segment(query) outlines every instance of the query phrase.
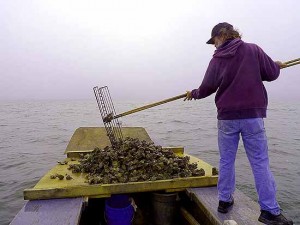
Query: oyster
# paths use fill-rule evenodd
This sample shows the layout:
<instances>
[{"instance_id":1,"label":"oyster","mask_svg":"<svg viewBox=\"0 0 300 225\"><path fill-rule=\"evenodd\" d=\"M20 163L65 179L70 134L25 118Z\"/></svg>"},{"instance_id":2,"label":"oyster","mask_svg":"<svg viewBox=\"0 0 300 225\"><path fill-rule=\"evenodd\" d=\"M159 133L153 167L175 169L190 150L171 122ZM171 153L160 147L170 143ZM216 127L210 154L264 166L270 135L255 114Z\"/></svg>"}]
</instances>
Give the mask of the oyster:
<instances>
[{"instance_id":1,"label":"oyster","mask_svg":"<svg viewBox=\"0 0 300 225\"><path fill-rule=\"evenodd\" d=\"M63 180L64 179L64 175L58 174L57 173L57 177L59 180Z\"/></svg>"},{"instance_id":2,"label":"oyster","mask_svg":"<svg viewBox=\"0 0 300 225\"><path fill-rule=\"evenodd\" d=\"M57 163L60 165L67 165L68 163L68 161L64 160L66 161L58 161Z\"/></svg>"},{"instance_id":3,"label":"oyster","mask_svg":"<svg viewBox=\"0 0 300 225\"><path fill-rule=\"evenodd\" d=\"M212 175L218 175L219 173L217 168L215 167L213 167L212 170Z\"/></svg>"},{"instance_id":4,"label":"oyster","mask_svg":"<svg viewBox=\"0 0 300 225\"><path fill-rule=\"evenodd\" d=\"M64 178L64 176L60 174L52 174L54 175L50 175L50 179L54 179L58 178L59 180L63 180Z\"/></svg>"},{"instance_id":5,"label":"oyster","mask_svg":"<svg viewBox=\"0 0 300 225\"><path fill-rule=\"evenodd\" d=\"M66 174L66 180L70 180L73 179L69 174Z\"/></svg>"}]
</instances>

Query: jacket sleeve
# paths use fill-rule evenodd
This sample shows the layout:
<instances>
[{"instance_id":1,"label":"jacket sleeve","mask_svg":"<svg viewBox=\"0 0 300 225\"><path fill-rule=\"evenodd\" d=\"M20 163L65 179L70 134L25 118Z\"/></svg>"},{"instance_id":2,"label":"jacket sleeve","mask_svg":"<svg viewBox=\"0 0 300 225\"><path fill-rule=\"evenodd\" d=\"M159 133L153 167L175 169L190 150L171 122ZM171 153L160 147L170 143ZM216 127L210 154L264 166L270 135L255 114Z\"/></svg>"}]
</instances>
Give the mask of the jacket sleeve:
<instances>
[{"instance_id":1,"label":"jacket sleeve","mask_svg":"<svg viewBox=\"0 0 300 225\"><path fill-rule=\"evenodd\" d=\"M206 72L203 80L199 88L197 89L192 90L191 94L194 99L201 99L207 97L217 91L220 82L218 81L217 76L215 64L213 61L214 60L213 58L210 62Z\"/></svg>"},{"instance_id":2,"label":"jacket sleeve","mask_svg":"<svg viewBox=\"0 0 300 225\"><path fill-rule=\"evenodd\" d=\"M260 69L262 81L271 81L275 80L279 77L280 71L280 66L271 59L261 48L257 46L258 48L258 56L260 67Z\"/></svg>"}]
</instances>

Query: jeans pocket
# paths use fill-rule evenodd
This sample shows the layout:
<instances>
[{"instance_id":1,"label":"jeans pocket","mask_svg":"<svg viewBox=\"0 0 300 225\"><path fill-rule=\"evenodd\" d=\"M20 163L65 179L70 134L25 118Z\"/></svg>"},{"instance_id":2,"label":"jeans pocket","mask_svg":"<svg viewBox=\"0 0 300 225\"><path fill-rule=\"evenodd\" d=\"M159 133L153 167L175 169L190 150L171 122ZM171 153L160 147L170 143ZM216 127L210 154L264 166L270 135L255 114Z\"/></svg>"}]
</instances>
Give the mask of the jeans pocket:
<instances>
[{"instance_id":1,"label":"jeans pocket","mask_svg":"<svg viewBox=\"0 0 300 225\"><path fill-rule=\"evenodd\" d=\"M243 127L243 133L246 135L254 135L260 133L265 132L264 123L263 119L261 118L255 118L251 119L248 119L244 120Z\"/></svg>"},{"instance_id":2,"label":"jeans pocket","mask_svg":"<svg viewBox=\"0 0 300 225\"><path fill-rule=\"evenodd\" d=\"M235 132L237 132L239 129L239 121L237 120L218 120L218 127L219 131L224 132L222 133L229 134Z\"/></svg>"}]
</instances>

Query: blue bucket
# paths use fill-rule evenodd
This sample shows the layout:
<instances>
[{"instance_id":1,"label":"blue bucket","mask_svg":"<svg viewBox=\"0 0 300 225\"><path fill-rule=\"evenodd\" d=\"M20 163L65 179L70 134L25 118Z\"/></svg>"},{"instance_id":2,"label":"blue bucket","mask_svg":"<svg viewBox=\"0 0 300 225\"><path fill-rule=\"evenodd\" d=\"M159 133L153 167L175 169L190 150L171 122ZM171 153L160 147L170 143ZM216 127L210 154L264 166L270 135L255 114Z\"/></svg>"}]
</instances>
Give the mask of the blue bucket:
<instances>
[{"instance_id":1,"label":"blue bucket","mask_svg":"<svg viewBox=\"0 0 300 225\"><path fill-rule=\"evenodd\" d=\"M124 195L115 195L110 198L108 198L105 202L105 215L106 221L108 225L131 225L134 215L134 210L133 206L132 206L128 196Z\"/></svg>"}]
</instances>

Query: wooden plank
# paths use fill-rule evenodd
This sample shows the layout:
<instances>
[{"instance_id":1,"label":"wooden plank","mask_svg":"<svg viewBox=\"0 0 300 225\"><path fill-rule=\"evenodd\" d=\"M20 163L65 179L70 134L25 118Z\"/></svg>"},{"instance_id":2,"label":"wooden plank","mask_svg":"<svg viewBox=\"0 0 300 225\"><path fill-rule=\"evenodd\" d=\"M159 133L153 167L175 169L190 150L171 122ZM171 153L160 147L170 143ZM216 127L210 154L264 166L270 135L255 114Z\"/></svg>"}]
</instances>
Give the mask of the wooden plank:
<instances>
[{"instance_id":1,"label":"wooden plank","mask_svg":"<svg viewBox=\"0 0 300 225\"><path fill-rule=\"evenodd\" d=\"M80 151L68 151L67 154L67 158L80 158L80 155L83 154L88 154L93 152L94 150L95 149L90 150L86 149L88 150Z\"/></svg>"},{"instance_id":2,"label":"wooden plank","mask_svg":"<svg viewBox=\"0 0 300 225\"><path fill-rule=\"evenodd\" d=\"M180 155L184 154L184 147L180 146L176 147L163 147L163 149L165 149L173 151L175 154Z\"/></svg>"},{"instance_id":3,"label":"wooden plank","mask_svg":"<svg viewBox=\"0 0 300 225\"><path fill-rule=\"evenodd\" d=\"M201 188L191 188L187 189L187 191L191 197L210 220L212 224L219 225L223 224L224 220L232 220L236 221L238 225L257 225L263 223L258 222L258 218L260 214L260 209L259 205L240 191L236 189L234 196L235 203L228 213L224 214L217 211L218 203L218 194L217 187L205 187Z\"/></svg>"},{"instance_id":4,"label":"wooden plank","mask_svg":"<svg viewBox=\"0 0 300 225\"><path fill-rule=\"evenodd\" d=\"M96 147L103 148L107 146L111 146L110 142L105 129L104 127L81 127L77 129L76 130L71 138L70 142L69 142L65 151L65 154L68 154L68 152L85 151L85 150L90 151L94 149ZM124 138L126 137L137 138L140 140L144 140L148 142L152 142L152 141L145 129L141 127L122 127L122 131Z\"/></svg>"},{"instance_id":5,"label":"wooden plank","mask_svg":"<svg viewBox=\"0 0 300 225\"><path fill-rule=\"evenodd\" d=\"M145 192L150 191L174 189L182 189L190 187L195 187L212 186L216 185L218 177L212 175L212 166L205 162L195 157L188 155L191 163L197 163L199 168L205 169L205 176L197 177L180 178L167 180L136 182L112 184L97 184L91 185L85 182L85 174L81 174L79 173L73 174L67 169L69 165L57 165L51 170L36 184L34 188L24 190L24 199L29 200L39 199L62 198L85 196L105 196L113 194L124 193ZM50 179L51 175L56 173L64 175L69 173L74 178L71 180L66 180ZM74 163L78 161L73 161Z\"/></svg>"},{"instance_id":6,"label":"wooden plank","mask_svg":"<svg viewBox=\"0 0 300 225\"><path fill-rule=\"evenodd\" d=\"M81 214L83 205L83 198L71 198L67 199L63 199L41 200L35 200L27 202L23 208L19 212L12 221L9 225L30 225L34 224L53 225L63 225L67 224L71 225L75 225L79 224Z\"/></svg>"},{"instance_id":7,"label":"wooden plank","mask_svg":"<svg viewBox=\"0 0 300 225\"><path fill-rule=\"evenodd\" d=\"M180 207L180 213L187 222L190 225L200 225L200 224L184 207Z\"/></svg>"}]
</instances>

